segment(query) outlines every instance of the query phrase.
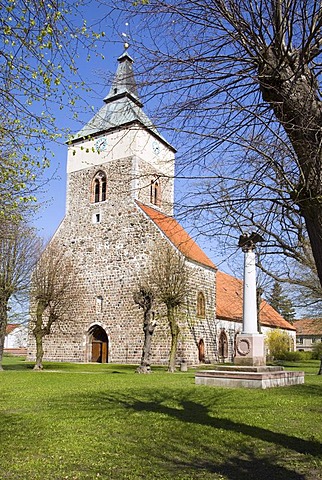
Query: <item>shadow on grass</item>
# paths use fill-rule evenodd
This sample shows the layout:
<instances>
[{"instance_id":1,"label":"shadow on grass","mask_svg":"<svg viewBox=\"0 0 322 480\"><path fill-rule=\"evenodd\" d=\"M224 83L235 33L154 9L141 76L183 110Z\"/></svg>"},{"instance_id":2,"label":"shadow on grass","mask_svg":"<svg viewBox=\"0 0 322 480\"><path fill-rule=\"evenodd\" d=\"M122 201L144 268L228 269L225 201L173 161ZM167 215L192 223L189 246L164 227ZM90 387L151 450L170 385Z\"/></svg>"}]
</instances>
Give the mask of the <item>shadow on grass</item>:
<instances>
[{"instance_id":1,"label":"shadow on grass","mask_svg":"<svg viewBox=\"0 0 322 480\"><path fill-rule=\"evenodd\" d=\"M224 430L234 432L241 433L247 436L287 448L302 454L309 454L315 456L321 456L322 448L322 444L316 441L306 440L296 437L272 431L259 427L249 425L223 418L210 416L208 412L208 408L201 404L184 399L181 403L182 409L172 408L155 402L135 401L133 403L123 402L125 407L138 411L142 411L160 413L176 418L181 421L186 422L209 426L215 429Z\"/></svg>"},{"instance_id":2,"label":"shadow on grass","mask_svg":"<svg viewBox=\"0 0 322 480\"><path fill-rule=\"evenodd\" d=\"M175 461L176 466L180 469L189 469L197 471L206 471L212 474L219 474L231 480L305 480L307 477L303 474L294 471L284 466L278 465L278 460L275 455L266 455L260 458L250 449L246 449L237 456L227 456L222 463L215 463L201 459L194 459L193 462L189 461ZM173 462L173 458L168 458L163 455L163 462ZM208 452L210 459L212 452ZM179 452L182 454L185 452Z\"/></svg>"}]
</instances>

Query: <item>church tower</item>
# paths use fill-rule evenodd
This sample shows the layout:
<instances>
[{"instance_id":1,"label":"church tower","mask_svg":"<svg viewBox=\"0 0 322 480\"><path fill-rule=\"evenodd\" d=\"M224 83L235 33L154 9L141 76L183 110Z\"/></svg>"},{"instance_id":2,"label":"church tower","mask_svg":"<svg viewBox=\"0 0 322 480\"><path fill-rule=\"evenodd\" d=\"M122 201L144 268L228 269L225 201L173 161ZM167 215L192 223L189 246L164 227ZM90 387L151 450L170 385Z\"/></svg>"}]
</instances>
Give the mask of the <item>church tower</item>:
<instances>
[{"instance_id":1,"label":"church tower","mask_svg":"<svg viewBox=\"0 0 322 480\"><path fill-rule=\"evenodd\" d=\"M108 94L104 99L104 105L98 112L77 134L69 144L67 169L68 177L66 213L77 216L80 212L80 206L84 201L92 204L91 211L93 223L102 219L101 202L106 202L138 200L145 204L149 204L167 214L173 214L174 188L174 149L159 133L151 121L144 112L138 94L137 87L133 72L133 61L126 50L118 59L118 67L112 85ZM83 183L85 172L91 172L92 176L88 193L85 195L81 185L75 188L78 179Z\"/></svg>"}]
</instances>

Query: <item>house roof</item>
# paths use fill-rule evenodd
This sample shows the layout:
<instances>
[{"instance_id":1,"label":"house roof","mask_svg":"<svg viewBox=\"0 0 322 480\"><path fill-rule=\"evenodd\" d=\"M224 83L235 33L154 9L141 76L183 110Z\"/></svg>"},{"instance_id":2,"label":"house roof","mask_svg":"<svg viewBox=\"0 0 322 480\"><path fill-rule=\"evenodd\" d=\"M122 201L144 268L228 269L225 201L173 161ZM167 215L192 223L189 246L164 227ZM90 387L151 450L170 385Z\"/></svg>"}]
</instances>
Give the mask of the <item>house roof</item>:
<instances>
[{"instance_id":1,"label":"house roof","mask_svg":"<svg viewBox=\"0 0 322 480\"><path fill-rule=\"evenodd\" d=\"M243 282L240 280L230 275L218 270L216 276L216 317L222 319L242 322L243 312ZM295 327L288 322L264 300L262 299L260 311L260 321L261 325L270 327L281 328L291 330L295 330Z\"/></svg>"},{"instance_id":2,"label":"house roof","mask_svg":"<svg viewBox=\"0 0 322 480\"><path fill-rule=\"evenodd\" d=\"M104 99L104 105L94 116L74 137L70 142L74 143L88 137L94 137L102 133L118 128L127 128L131 125L139 125L143 126L151 132L156 137L173 150L175 150L162 136L142 109L143 105L139 99L137 86L134 75L133 68L133 60L126 51L118 58L118 67L108 95Z\"/></svg>"},{"instance_id":3,"label":"house roof","mask_svg":"<svg viewBox=\"0 0 322 480\"><path fill-rule=\"evenodd\" d=\"M17 328L21 327L21 324L7 324L6 329L6 335L10 334L12 332Z\"/></svg>"},{"instance_id":4,"label":"house roof","mask_svg":"<svg viewBox=\"0 0 322 480\"><path fill-rule=\"evenodd\" d=\"M138 201L136 203L143 211L157 226L176 248L187 258L205 266L215 269L217 268L214 264L184 229L172 216L168 216L161 212Z\"/></svg>"},{"instance_id":5,"label":"house roof","mask_svg":"<svg viewBox=\"0 0 322 480\"><path fill-rule=\"evenodd\" d=\"M297 320L293 323L296 329L297 335L317 335L322 336L322 318L307 318L305 319Z\"/></svg>"}]
</instances>

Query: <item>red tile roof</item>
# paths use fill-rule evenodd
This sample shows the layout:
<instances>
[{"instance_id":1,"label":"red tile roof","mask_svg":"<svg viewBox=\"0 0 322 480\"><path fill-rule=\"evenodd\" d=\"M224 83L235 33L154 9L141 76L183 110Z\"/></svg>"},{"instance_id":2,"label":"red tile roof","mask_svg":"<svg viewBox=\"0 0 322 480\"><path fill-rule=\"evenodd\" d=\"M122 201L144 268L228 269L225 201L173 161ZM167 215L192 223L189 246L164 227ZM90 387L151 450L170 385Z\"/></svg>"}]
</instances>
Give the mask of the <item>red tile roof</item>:
<instances>
[{"instance_id":1,"label":"red tile roof","mask_svg":"<svg viewBox=\"0 0 322 480\"><path fill-rule=\"evenodd\" d=\"M243 282L240 280L230 275L220 271L217 271L216 276L216 317L226 320L238 321L242 322L243 310ZM272 327L277 327L291 330L295 330L295 327L288 322L264 300L262 299L260 313L260 323L265 326Z\"/></svg>"},{"instance_id":2,"label":"red tile roof","mask_svg":"<svg viewBox=\"0 0 322 480\"><path fill-rule=\"evenodd\" d=\"M164 214L157 210L137 201L137 204L143 211L157 226L166 236L175 247L186 257L196 262L216 270L216 267L214 264L178 222L172 217Z\"/></svg>"},{"instance_id":3,"label":"red tile roof","mask_svg":"<svg viewBox=\"0 0 322 480\"><path fill-rule=\"evenodd\" d=\"M7 324L6 329L6 335L10 333L16 329L17 328L21 326L20 324Z\"/></svg>"},{"instance_id":4,"label":"red tile roof","mask_svg":"<svg viewBox=\"0 0 322 480\"><path fill-rule=\"evenodd\" d=\"M303 319L295 321L294 325L296 329L297 335L317 335L322 336L322 318L306 318L308 319Z\"/></svg>"}]
</instances>

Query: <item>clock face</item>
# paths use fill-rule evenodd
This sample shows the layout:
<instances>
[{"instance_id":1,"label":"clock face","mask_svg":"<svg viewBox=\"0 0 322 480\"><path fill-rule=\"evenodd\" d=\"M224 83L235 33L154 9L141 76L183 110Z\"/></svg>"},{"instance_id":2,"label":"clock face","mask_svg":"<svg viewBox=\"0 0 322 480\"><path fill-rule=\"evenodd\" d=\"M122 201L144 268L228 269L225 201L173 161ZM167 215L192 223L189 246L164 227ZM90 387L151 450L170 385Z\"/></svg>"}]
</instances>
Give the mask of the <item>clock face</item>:
<instances>
[{"instance_id":1,"label":"clock face","mask_svg":"<svg viewBox=\"0 0 322 480\"><path fill-rule=\"evenodd\" d=\"M158 143L159 142L154 141L152 145L153 150L156 155L158 155L160 151L160 147Z\"/></svg>"},{"instance_id":2,"label":"clock face","mask_svg":"<svg viewBox=\"0 0 322 480\"><path fill-rule=\"evenodd\" d=\"M95 147L98 152L104 151L107 147L107 139L105 138L100 138L95 141Z\"/></svg>"}]
</instances>

